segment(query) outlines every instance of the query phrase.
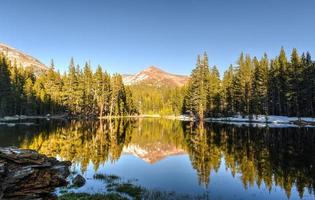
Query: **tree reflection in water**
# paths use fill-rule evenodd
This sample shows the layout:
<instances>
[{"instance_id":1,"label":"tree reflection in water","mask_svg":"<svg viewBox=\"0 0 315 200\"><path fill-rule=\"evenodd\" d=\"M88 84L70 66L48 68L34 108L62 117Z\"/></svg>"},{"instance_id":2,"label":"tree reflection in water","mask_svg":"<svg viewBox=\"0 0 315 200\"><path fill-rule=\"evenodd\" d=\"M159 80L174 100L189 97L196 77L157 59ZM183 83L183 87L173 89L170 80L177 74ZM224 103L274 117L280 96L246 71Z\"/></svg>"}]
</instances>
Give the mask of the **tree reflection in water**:
<instances>
[{"instance_id":1,"label":"tree reflection in water","mask_svg":"<svg viewBox=\"0 0 315 200\"><path fill-rule=\"evenodd\" d=\"M184 127L187 144L187 149L193 166L198 172L200 182L207 185L211 170L217 171L220 166L220 160L224 159L226 168L231 171L234 177L236 173L240 173L242 182L245 189L256 184L260 186L264 183L270 191L273 183L279 186L285 190L289 199L293 185L297 187L300 197L302 197L306 187L314 194L315 188L315 171L314 167L315 161L315 134L313 129L301 128L272 129L266 128L242 127L214 124L203 127L190 124Z\"/></svg>"},{"instance_id":2,"label":"tree reflection in water","mask_svg":"<svg viewBox=\"0 0 315 200\"><path fill-rule=\"evenodd\" d=\"M250 127L239 127L231 125L209 124L199 124L167 120L147 119L114 119L100 121L73 121L50 129L46 129L30 139L26 139L22 142L21 147L34 149L49 156L59 157L80 164L82 172L86 171L88 163L92 162L96 171L100 164L117 161L126 148L132 146L146 150L148 156L157 158L147 158L153 163L166 156L184 152L188 153L192 166L197 172L200 184L208 186L211 172L217 172L223 161L227 169L231 172L233 177L240 173L241 180L245 189L256 184L260 187L263 183L270 191L275 184L285 190L288 197L290 197L292 187L296 186L301 198L306 188L313 194L315 190L315 129L301 128L292 128L278 129Z\"/></svg>"}]
</instances>

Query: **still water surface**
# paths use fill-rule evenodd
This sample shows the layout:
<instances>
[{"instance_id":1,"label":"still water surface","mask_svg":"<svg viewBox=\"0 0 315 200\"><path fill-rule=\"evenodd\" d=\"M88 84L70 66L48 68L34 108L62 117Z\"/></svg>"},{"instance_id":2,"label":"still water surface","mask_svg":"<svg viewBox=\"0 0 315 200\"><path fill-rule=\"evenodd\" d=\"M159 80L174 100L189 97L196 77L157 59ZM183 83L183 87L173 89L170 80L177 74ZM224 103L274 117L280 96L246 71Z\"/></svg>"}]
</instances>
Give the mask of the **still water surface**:
<instances>
[{"instance_id":1,"label":"still water surface","mask_svg":"<svg viewBox=\"0 0 315 200\"><path fill-rule=\"evenodd\" d=\"M35 125L30 126L18 125L12 127L0 126L0 146L17 146L23 148L31 148L49 156L53 156L59 159L73 161L72 170L82 174L87 179L87 183L76 192L104 192L104 186L101 180L92 179L94 174L114 174L128 180L135 180L138 184L150 189L154 189L194 195L205 194L211 199L315 199L315 129L309 128L264 128L217 124L208 123L203 125L162 119L115 119L116 120L92 121L35 121Z\"/></svg>"}]
</instances>

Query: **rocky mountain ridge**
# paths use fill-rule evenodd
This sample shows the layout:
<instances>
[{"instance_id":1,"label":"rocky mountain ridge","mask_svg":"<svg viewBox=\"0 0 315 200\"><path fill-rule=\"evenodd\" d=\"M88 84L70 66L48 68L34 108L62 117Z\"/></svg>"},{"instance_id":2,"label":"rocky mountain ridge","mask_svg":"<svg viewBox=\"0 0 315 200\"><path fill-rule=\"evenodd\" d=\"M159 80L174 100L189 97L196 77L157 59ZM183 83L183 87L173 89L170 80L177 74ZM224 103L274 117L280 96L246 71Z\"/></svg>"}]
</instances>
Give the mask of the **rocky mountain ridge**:
<instances>
[{"instance_id":1,"label":"rocky mountain ridge","mask_svg":"<svg viewBox=\"0 0 315 200\"><path fill-rule=\"evenodd\" d=\"M44 71L46 71L48 68L42 63L37 59L23 52L8 45L1 43L0 44L0 53L3 53L12 63L16 62L16 64L26 68L27 67L32 68L32 70L36 73Z\"/></svg>"},{"instance_id":2,"label":"rocky mountain ridge","mask_svg":"<svg viewBox=\"0 0 315 200\"><path fill-rule=\"evenodd\" d=\"M178 75L169 73L162 70L154 66L151 66L147 68L134 75L123 75L123 80L126 85L133 85L141 83L144 83L149 85L162 86L167 86L180 87L187 83L189 79L189 77L184 75Z\"/></svg>"}]
</instances>

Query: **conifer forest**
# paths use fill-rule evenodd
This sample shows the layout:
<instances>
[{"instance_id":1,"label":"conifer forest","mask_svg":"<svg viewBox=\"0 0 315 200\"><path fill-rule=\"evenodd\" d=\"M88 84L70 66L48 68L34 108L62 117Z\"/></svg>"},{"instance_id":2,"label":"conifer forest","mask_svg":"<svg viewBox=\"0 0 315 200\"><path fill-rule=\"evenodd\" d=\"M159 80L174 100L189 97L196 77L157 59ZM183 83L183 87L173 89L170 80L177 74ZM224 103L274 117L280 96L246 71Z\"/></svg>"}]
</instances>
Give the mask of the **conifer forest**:
<instances>
[{"instance_id":1,"label":"conifer forest","mask_svg":"<svg viewBox=\"0 0 315 200\"><path fill-rule=\"evenodd\" d=\"M73 116L101 117L108 116L127 116L143 114L150 114L173 115L188 114L199 118L240 115L244 116L267 115L278 115L304 117L315 116L315 65L309 52L299 54L294 48L288 56L282 47L279 55L271 60L265 53L261 58L253 57L247 54L241 53L236 63L231 65L221 76L217 66L209 66L209 59L206 53L198 56L195 68L192 71L188 83L181 87L154 86L141 83L134 85L124 85L121 75L117 74L110 75L100 65L93 71L89 61L82 67L75 64L74 59L71 59L67 71L62 74L55 69L53 60L48 70L42 73L34 73L31 68L24 68L8 60L3 53L0 58L0 116L13 115L30 115L67 114Z\"/></svg>"}]
</instances>

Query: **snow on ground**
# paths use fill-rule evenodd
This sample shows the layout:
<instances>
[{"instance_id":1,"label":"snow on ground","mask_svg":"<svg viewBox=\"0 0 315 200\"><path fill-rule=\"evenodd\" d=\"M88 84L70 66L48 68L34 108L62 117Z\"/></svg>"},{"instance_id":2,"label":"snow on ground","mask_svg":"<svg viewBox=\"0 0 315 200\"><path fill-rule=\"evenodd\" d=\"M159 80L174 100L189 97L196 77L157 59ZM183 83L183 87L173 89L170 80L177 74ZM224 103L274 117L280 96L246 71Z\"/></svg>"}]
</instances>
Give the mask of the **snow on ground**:
<instances>
[{"instance_id":1,"label":"snow on ground","mask_svg":"<svg viewBox=\"0 0 315 200\"><path fill-rule=\"evenodd\" d=\"M0 126L15 127L16 125L31 126L36 124L32 122L28 122L24 120L31 119L49 119L50 115L42 116L31 116L19 115L15 115L13 116L5 116L2 118L0 118ZM25 121L20 121L23 120Z\"/></svg>"},{"instance_id":2,"label":"snow on ground","mask_svg":"<svg viewBox=\"0 0 315 200\"><path fill-rule=\"evenodd\" d=\"M31 119L48 119L46 120L53 119L64 119L67 115L62 114L60 115L54 115L46 114L48 115L40 116L33 116L19 115L9 116L5 116L2 118L0 118L0 122L6 122L22 120Z\"/></svg>"},{"instance_id":3,"label":"snow on ground","mask_svg":"<svg viewBox=\"0 0 315 200\"><path fill-rule=\"evenodd\" d=\"M271 128L297 128L301 126L295 124L291 124L287 123L288 124L270 123L261 123L253 122L255 123L249 122L242 122L224 121L213 121L211 122L216 122L221 124L225 124L237 126L239 127L244 126L250 126L260 128L268 127ZM309 126L304 126L307 127L314 128L315 126L313 126L307 125Z\"/></svg>"},{"instance_id":4,"label":"snow on ground","mask_svg":"<svg viewBox=\"0 0 315 200\"><path fill-rule=\"evenodd\" d=\"M14 126L19 125L30 126L35 124L33 123L29 123L31 122L27 123L14 123L0 122L0 126L6 125L8 127L16 127Z\"/></svg>"},{"instance_id":5,"label":"snow on ground","mask_svg":"<svg viewBox=\"0 0 315 200\"><path fill-rule=\"evenodd\" d=\"M298 118L298 117L279 116L271 115L268 116L264 115L259 115L251 117L247 116L243 117L239 115L235 115L237 116L230 117L210 118L206 118L205 121L210 122L217 122L229 124L242 125L246 125L259 126L259 127L268 125L268 127L282 128L283 127L299 127L296 123L301 122L306 123L304 127L315 127L315 124L313 125L315 122L315 118L305 117Z\"/></svg>"}]
</instances>

